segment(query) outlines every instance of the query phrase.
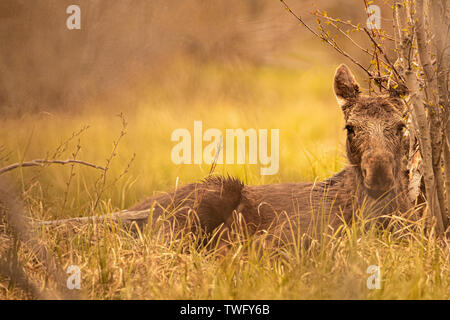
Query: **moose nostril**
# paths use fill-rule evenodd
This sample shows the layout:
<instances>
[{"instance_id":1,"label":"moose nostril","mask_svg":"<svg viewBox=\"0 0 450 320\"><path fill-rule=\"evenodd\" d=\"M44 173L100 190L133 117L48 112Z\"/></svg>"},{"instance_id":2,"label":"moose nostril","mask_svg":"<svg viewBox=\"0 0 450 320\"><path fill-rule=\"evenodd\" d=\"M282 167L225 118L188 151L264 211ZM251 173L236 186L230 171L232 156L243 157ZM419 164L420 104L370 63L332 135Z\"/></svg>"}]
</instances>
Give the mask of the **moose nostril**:
<instances>
[{"instance_id":1,"label":"moose nostril","mask_svg":"<svg viewBox=\"0 0 450 320\"><path fill-rule=\"evenodd\" d=\"M362 170L363 179L364 178L367 176L367 171L364 167Z\"/></svg>"}]
</instances>

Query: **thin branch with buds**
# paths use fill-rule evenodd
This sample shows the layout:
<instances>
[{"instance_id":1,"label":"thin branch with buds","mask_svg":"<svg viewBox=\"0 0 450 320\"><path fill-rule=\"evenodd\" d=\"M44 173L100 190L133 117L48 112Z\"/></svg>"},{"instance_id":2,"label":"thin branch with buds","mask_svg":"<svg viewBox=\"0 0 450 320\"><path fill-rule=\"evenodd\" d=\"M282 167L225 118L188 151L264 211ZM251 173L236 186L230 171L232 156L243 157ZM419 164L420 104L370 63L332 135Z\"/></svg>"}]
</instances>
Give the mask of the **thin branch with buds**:
<instances>
[{"instance_id":1,"label":"thin branch with buds","mask_svg":"<svg viewBox=\"0 0 450 320\"><path fill-rule=\"evenodd\" d=\"M337 44L334 40L330 40L329 37L318 34L317 32L304 22L304 21L301 17L294 13L286 3L284 0L280 0L280 1L284 6L289 13L293 16L305 27L313 34L317 37L324 41L331 46L335 50L346 57L363 70L372 78L374 78L373 77L372 73L359 62L349 54L337 45Z\"/></svg>"},{"instance_id":2,"label":"thin branch with buds","mask_svg":"<svg viewBox=\"0 0 450 320\"><path fill-rule=\"evenodd\" d=\"M85 161L73 159L62 160L50 159L34 159L34 160L12 164L0 169L0 175L13 170L17 168L26 167L41 167L45 165L52 164L58 164L62 165L71 164L78 164L90 167L104 171L107 169L105 168Z\"/></svg>"}]
</instances>

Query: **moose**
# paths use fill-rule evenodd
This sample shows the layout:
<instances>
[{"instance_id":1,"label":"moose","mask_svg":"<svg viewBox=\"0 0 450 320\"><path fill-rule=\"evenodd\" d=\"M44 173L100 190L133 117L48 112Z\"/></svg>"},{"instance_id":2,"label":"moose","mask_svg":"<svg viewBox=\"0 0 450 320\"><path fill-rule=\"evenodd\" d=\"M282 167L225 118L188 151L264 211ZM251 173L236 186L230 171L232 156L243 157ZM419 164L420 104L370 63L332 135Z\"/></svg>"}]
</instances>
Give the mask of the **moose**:
<instances>
[{"instance_id":1,"label":"moose","mask_svg":"<svg viewBox=\"0 0 450 320\"><path fill-rule=\"evenodd\" d=\"M400 212L407 212L412 206L412 202L408 196L408 172L407 164L409 145L403 113L405 105L402 99L391 93L367 95L363 94L354 76L346 65L340 65L335 72L334 81L334 91L345 120L345 129L347 133L346 150L348 164L342 171L323 181L314 183L308 182L255 185L245 185L239 180L231 177L211 176L202 181L181 186L170 192L150 197L125 210L109 216L142 227L150 222L154 223L163 217L177 229L210 233L219 229L223 231L230 230L237 220L244 221L248 232L252 234L271 229L276 230L282 239L293 235L291 230L295 230L295 234L311 234L320 227L336 228L344 222L351 223L355 212L365 216L375 217L387 216ZM88 218L78 218L79 222ZM190 222L193 215L195 223Z\"/></svg>"}]
</instances>

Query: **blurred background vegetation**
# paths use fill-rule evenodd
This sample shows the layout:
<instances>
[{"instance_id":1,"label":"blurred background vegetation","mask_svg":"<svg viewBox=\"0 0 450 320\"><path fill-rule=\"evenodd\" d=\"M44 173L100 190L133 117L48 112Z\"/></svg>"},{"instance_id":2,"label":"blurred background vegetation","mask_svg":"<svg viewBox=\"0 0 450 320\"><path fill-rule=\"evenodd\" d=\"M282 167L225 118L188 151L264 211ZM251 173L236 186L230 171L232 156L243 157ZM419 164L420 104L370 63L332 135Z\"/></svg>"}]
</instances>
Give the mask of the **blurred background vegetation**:
<instances>
[{"instance_id":1,"label":"blurred background vegetation","mask_svg":"<svg viewBox=\"0 0 450 320\"><path fill-rule=\"evenodd\" d=\"M253 184L322 179L341 169L344 164L342 118L332 90L333 73L337 65L347 61L309 33L290 15L278 1L260 0L217 0L208 2L197 0L166 0L76 1L81 9L81 30L66 29L67 8L74 1L60 0L5 0L0 2L0 122L0 166L36 158L72 158L78 144L81 148L76 158L104 165L120 132L121 120L115 115L123 113L128 123L127 134L119 146L108 176L108 183L114 184L103 193L104 208L114 209L127 207L145 195L173 188L178 178L181 184L205 177L209 171L209 165L175 165L170 161L171 132L179 127L192 130L193 120L203 120L203 128L249 128L280 129L280 170L276 176L260 176L258 165L219 165L215 173L238 175L244 182ZM98 186L99 175L90 168L54 167L23 169L8 174L18 180L29 202L46 218L80 214L88 210ZM363 1L291 1L292 8L313 26L317 18L312 14L317 7L341 19L364 24L367 18ZM370 59L351 43L336 35L345 49L368 66ZM361 82L365 76L353 67ZM90 127L79 135L72 136L86 126ZM134 153L136 157L130 167L126 169Z\"/></svg>"},{"instance_id":2,"label":"blurred background vegetation","mask_svg":"<svg viewBox=\"0 0 450 320\"><path fill-rule=\"evenodd\" d=\"M285 11L281 3L271 0L217 0L213 1L187 0L183 1L169 0L119 0L75 1L81 8L82 30L68 30L65 23L68 16L65 9L74 2L67 0L1 0L0 7L0 113L4 115L18 115L34 111L53 112L58 110L75 112L86 106L98 103L118 106L123 110L124 97L128 109L142 99L141 94L150 86L166 84L167 94L181 95L185 100L206 92L202 84L187 78L192 68L210 64L226 65L233 69L240 68L244 64L277 66L300 70L306 70L318 65L331 65L344 60L314 38ZM294 0L289 3L294 10L314 25L315 17L311 14L317 7L339 18L365 25L364 1L312 1ZM222 95L236 99L245 99L245 90L233 90L233 83L223 83L221 89ZM364 62L369 61L350 43L344 43L344 48ZM190 59L192 65L176 63L181 59ZM178 81L185 79L187 83L181 87ZM383 28L389 28L389 21L384 21ZM204 76L204 83L209 83L207 72Z\"/></svg>"}]
</instances>

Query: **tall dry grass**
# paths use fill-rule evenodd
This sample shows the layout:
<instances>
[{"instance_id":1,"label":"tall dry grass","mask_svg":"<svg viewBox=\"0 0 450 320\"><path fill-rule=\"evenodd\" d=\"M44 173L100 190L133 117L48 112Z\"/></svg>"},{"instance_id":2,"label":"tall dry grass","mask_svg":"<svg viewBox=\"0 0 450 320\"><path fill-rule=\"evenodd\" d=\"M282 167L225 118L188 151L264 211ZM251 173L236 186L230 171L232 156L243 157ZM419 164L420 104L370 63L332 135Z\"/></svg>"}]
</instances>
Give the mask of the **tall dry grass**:
<instances>
[{"instance_id":1,"label":"tall dry grass","mask_svg":"<svg viewBox=\"0 0 450 320\"><path fill-rule=\"evenodd\" d=\"M280 172L273 176L260 176L258 165L218 165L215 173L235 175L249 184L275 183L282 181L312 181L325 178L345 166L343 123L342 116L332 92L332 79L334 64L300 70L278 67L243 65L238 68L215 64L199 65L181 61L171 86L164 82L154 87L140 88L141 96L129 110L126 95L116 104L123 106L88 105L77 115L54 112L1 120L0 139L3 146L0 165L36 158L67 158L71 156L104 166L111 159L105 182L102 172L80 166L24 168L9 172L9 178L16 182L29 218L45 220L90 214L93 207L95 214L103 214L127 207L144 196L205 177L209 171L209 165L192 165L176 166L170 160L170 134L174 129L182 127L192 130L193 120L202 120L205 128L280 128ZM138 233L129 233L118 227L105 228L101 225L75 226L75 230L65 227L37 228L38 238L53 255L63 271L70 265L78 265L82 273L81 297L92 299L446 299L450 298L449 269L450 246L424 230L422 220L411 225L398 217L390 223L398 225L393 229L381 229L363 219L342 227L337 233L320 234L307 248L292 243L282 248L273 248L256 239L234 243L226 254L197 245L201 239L194 235L186 235L175 241L166 242L158 231L158 226L150 226ZM62 285L47 269L27 243L14 247L14 240L9 233L2 232L0 247L2 258L13 248L23 271L41 289L54 290ZM37 298L33 294L13 282L8 276L0 275L0 297L4 299ZM378 265L381 269L382 287L378 290L369 290L366 285L369 265ZM120 111L124 112L127 123L125 130L121 118L115 115ZM126 133L118 143L122 131Z\"/></svg>"}]
</instances>

